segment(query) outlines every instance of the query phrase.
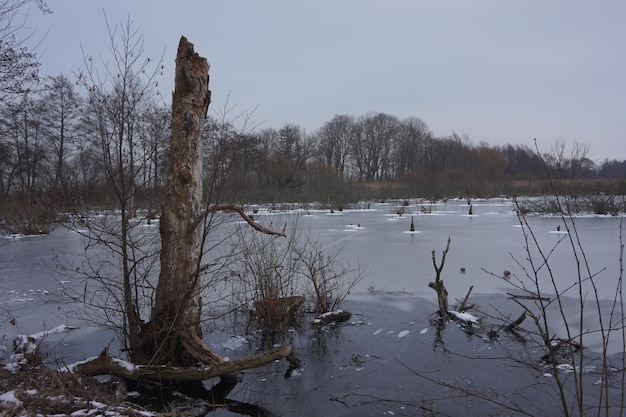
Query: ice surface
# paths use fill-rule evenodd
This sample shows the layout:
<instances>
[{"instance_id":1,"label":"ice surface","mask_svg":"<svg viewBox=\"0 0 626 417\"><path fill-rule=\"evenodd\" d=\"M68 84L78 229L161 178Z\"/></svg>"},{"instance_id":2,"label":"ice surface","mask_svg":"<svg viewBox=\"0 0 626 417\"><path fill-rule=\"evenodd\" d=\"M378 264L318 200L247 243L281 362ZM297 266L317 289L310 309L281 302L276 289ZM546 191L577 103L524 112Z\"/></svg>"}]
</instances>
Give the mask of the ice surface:
<instances>
[{"instance_id":1,"label":"ice surface","mask_svg":"<svg viewBox=\"0 0 626 417\"><path fill-rule=\"evenodd\" d=\"M421 297L436 301L436 295L428 285L434 278L432 250L439 261L449 236L451 244L442 275L451 300L462 298L473 285L472 299L482 294L504 294L511 291L513 282L495 277L505 270L510 270L513 276L525 280L525 274L518 263L528 268L529 255L525 250L524 234L528 228L521 226L514 212L512 200L473 200L473 216L468 216L467 200L452 200L435 204L412 204L402 208L406 211L401 217L394 214L400 204L371 203L368 210L310 211L309 215L300 214L299 225L305 230L310 228L312 236L319 235L328 249L341 249L340 257L345 264L365 266L366 275L349 294L348 300L364 299L372 290L381 295L380 299L405 312L411 312L414 308L411 298ZM0 255L0 279L4 291L0 292L0 307L16 319L17 325L4 325L5 340L11 341L19 334L35 333L47 328L62 332L62 325L73 326L77 322L70 322L59 312L60 304L53 299L60 289L80 285L54 265L79 264L84 260L77 255L84 251L84 237L72 230L59 227L48 235L3 237ZM595 282L600 299L609 301L614 298L619 274L620 220L618 216L579 216L575 220L575 229L578 233L592 272L600 271ZM527 220L544 252L550 252L550 263L558 287L564 289L576 282L578 273L576 262L572 261L572 249L562 233L553 233L564 220L554 216L529 216ZM110 335L97 340L83 326L72 334L86 333L81 343L99 344L98 351L111 340ZM272 213L261 207L255 217L262 221L265 216L283 225L284 220L275 220L279 216L293 217L297 214ZM547 294L554 292L546 267L539 270L539 283ZM530 259L539 260L538 252L531 248ZM66 359L68 363L83 359L85 355ZM410 233L411 218L419 231ZM595 343L591 335L586 338L586 344ZM223 348L237 348L233 339L232 344ZM422 214L421 205L431 212ZM72 351L76 353L79 346L72 346ZM594 293L585 287L583 293ZM570 289L572 297L578 292ZM411 297L397 297L398 293ZM458 272L465 267L465 273Z\"/></svg>"}]
</instances>

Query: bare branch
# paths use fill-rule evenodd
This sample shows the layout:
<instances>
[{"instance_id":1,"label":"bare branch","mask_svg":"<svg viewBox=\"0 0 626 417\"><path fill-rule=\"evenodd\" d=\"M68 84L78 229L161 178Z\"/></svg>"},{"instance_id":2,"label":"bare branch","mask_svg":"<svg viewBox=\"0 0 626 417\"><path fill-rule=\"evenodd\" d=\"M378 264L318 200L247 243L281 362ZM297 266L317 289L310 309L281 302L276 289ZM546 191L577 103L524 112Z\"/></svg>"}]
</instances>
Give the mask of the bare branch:
<instances>
[{"instance_id":1,"label":"bare branch","mask_svg":"<svg viewBox=\"0 0 626 417\"><path fill-rule=\"evenodd\" d=\"M277 236L286 237L286 224L281 232L270 229L263 226L258 223L244 211L243 207L235 204L215 204L217 205L212 205L206 208L202 214L196 219L191 230L194 230L203 219L210 214L222 211L226 212L233 211L237 213L252 227L256 230L265 234Z\"/></svg>"}]
</instances>

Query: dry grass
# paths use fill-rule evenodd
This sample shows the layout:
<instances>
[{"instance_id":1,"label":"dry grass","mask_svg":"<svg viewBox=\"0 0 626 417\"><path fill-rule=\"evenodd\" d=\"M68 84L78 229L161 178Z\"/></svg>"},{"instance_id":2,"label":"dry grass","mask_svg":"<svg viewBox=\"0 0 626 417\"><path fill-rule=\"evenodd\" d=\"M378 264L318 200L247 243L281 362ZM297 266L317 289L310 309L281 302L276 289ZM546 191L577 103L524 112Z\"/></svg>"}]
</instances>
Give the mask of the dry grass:
<instances>
[{"instance_id":1,"label":"dry grass","mask_svg":"<svg viewBox=\"0 0 626 417\"><path fill-rule=\"evenodd\" d=\"M13 392L19 402L0 402L0 415L4 417L44 415L69 415L73 413L94 416L144 416L149 415L116 402L115 392L116 388L116 383L102 383L93 378L66 372L58 372L45 367L29 367L13 374L4 368L0 368L0 393Z\"/></svg>"}]
</instances>

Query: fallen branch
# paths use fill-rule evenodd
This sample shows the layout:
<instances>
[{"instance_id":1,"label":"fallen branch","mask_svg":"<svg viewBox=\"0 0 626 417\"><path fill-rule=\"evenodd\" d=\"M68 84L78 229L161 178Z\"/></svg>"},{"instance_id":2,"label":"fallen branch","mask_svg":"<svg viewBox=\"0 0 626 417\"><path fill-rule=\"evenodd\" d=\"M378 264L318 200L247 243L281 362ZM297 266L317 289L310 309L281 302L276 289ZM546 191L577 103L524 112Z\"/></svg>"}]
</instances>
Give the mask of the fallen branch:
<instances>
[{"instance_id":1,"label":"fallen branch","mask_svg":"<svg viewBox=\"0 0 626 417\"><path fill-rule=\"evenodd\" d=\"M113 375L125 379L133 381L201 381L224 375L236 373L243 370L262 366L279 359L286 358L292 362L292 345L286 344L260 354L244 358L227 361L210 366L188 367L177 367L166 365L136 365L108 355L104 354L94 359L75 365L71 370L87 376L104 375Z\"/></svg>"},{"instance_id":2,"label":"fallen branch","mask_svg":"<svg viewBox=\"0 0 626 417\"><path fill-rule=\"evenodd\" d=\"M541 297L537 295L533 294L529 295L524 295L514 294L507 292L507 294L510 298L515 299L539 300L550 302L552 300L548 297Z\"/></svg>"}]
</instances>

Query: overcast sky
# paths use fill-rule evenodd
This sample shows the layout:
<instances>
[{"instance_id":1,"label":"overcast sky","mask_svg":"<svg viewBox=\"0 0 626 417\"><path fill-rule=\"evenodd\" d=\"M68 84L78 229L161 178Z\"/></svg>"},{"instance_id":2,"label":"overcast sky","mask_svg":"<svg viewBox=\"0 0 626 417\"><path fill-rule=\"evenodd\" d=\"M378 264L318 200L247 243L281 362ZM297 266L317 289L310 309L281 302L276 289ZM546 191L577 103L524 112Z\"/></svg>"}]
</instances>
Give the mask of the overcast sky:
<instances>
[{"instance_id":1,"label":"overcast sky","mask_svg":"<svg viewBox=\"0 0 626 417\"><path fill-rule=\"evenodd\" d=\"M295 123L311 133L337 114L361 115L371 112L384 112L401 118L418 117L426 122L435 135L467 134L473 143L532 145L535 137L544 151L558 139L591 144L591 159L626 159L626 0L581 1L421 0L247 0L45 0L55 14L45 15L32 8L28 23L42 40L39 48L44 74L71 76L82 64L81 48L88 54L108 59L108 34L103 13L113 25L131 20L145 39L145 55L157 60L165 48L165 73L159 84L167 98L172 94L175 51L183 34L210 63L212 108L224 108L228 95L237 112L254 110L253 120L265 127L281 128L285 123Z\"/></svg>"}]
</instances>

